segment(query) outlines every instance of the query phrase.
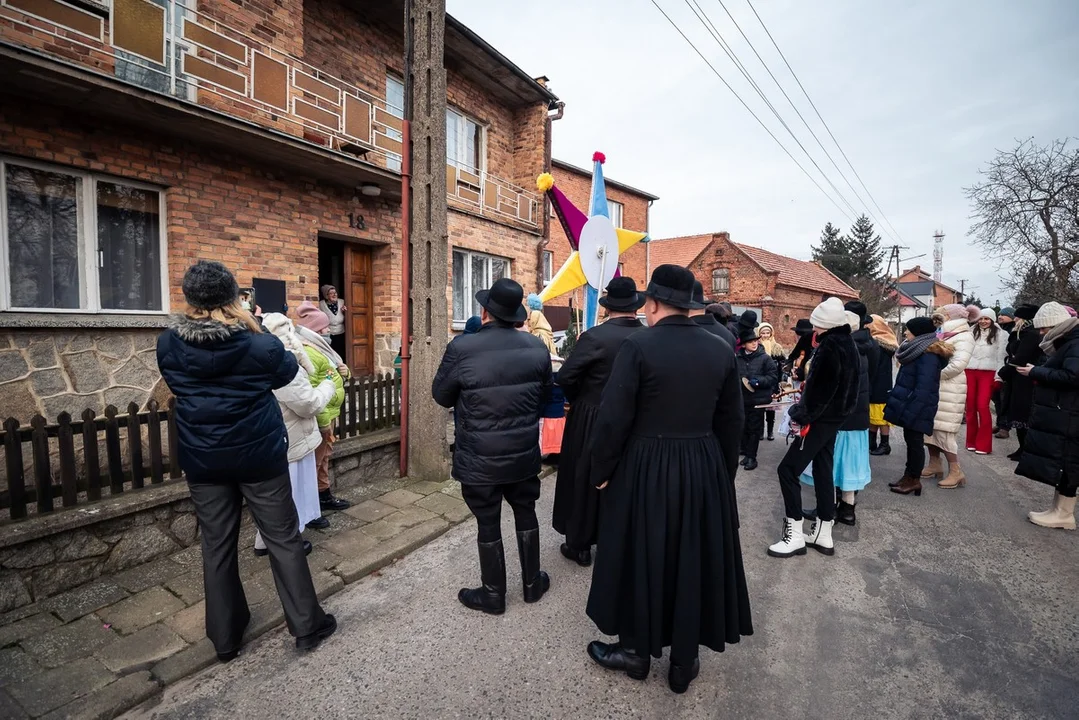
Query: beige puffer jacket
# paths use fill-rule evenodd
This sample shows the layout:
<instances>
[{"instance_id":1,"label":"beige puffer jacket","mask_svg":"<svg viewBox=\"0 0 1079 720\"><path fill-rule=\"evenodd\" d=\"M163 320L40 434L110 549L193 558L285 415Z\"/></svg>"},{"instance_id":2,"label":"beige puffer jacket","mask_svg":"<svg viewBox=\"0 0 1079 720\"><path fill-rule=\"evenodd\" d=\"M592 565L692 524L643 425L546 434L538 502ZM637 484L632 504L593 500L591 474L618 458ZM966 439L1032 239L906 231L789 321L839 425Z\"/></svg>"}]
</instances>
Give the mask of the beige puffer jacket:
<instances>
[{"instance_id":1,"label":"beige puffer jacket","mask_svg":"<svg viewBox=\"0 0 1079 720\"><path fill-rule=\"evenodd\" d=\"M974 339L966 318L946 321L940 328L941 335L957 334L941 339L953 348L954 352L948 363L941 371L940 393L937 413L935 417L934 426L935 431L955 433L960 430L965 409L967 384L965 371L968 366L974 350Z\"/></svg>"}]
</instances>

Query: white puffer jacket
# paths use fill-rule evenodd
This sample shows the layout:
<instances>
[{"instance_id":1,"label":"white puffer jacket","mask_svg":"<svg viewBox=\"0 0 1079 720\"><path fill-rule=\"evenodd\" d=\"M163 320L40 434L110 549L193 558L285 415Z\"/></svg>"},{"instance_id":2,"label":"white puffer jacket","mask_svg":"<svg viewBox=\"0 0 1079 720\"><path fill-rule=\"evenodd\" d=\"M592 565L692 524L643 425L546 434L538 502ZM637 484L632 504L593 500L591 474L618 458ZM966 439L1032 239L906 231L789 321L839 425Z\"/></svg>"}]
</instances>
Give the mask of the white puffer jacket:
<instances>
[{"instance_id":1,"label":"white puffer jacket","mask_svg":"<svg viewBox=\"0 0 1079 720\"><path fill-rule=\"evenodd\" d=\"M940 393L937 413L935 417L934 427L936 431L955 433L960 429L965 409L966 397L966 370L973 354L975 343L966 318L946 321L940 329L941 334L957 333L943 340L954 348L954 353L945 367L941 371Z\"/></svg>"},{"instance_id":2,"label":"white puffer jacket","mask_svg":"<svg viewBox=\"0 0 1079 720\"><path fill-rule=\"evenodd\" d=\"M289 438L288 461L292 463L302 459L315 450L323 440L315 416L323 410L333 397L336 391L333 381L325 378L316 388L311 386L308 374L304 367L300 367L294 379L287 385L273 392L279 403Z\"/></svg>"},{"instance_id":3,"label":"white puffer jacket","mask_svg":"<svg viewBox=\"0 0 1079 720\"><path fill-rule=\"evenodd\" d=\"M997 333L994 342L990 345L987 341L990 331L983 331L979 337L974 337L974 347L971 359L967 367L970 370L980 370L997 372L1005 363L1008 334L997 326Z\"/></svg>"}]
</instances>

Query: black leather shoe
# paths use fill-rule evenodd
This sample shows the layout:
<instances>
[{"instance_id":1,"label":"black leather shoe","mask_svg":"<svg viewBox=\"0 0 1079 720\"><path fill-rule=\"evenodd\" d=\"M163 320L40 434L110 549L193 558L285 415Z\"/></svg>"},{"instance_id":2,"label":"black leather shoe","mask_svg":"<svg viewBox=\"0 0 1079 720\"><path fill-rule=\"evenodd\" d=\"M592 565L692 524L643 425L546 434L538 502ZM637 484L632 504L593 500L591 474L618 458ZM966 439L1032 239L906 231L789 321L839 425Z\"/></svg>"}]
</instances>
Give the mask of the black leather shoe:
<instances>
[{"instance_id":1,"label":"black leather shoe","mask_svg":"<svg viewBox=\"0 0 1079 720\"><path fill-rule=\"evenodd\" d=\"M254 555L258 557L263 557L269 554L268 548L253 548ZM312 545L309 541L305 540L303 542L304 555L310 555L313 549Z\"/></svg>"},{"instance_id":2,"label":"black leather shoe","mask_svg":"<svg viewBox=\"0 0 1079 720\"><path fill-rule=\"evenodd\" d=\"M348 509L352 505L349 501L336 497L328 490L319 493L320 509L324 511L328 510L337 511Z\"/></svg>"},{"instance_id":3,"label":"black leather shoe","mask_svg":"<svg viewBox=\"0 0 1079 720\"><path fill-rule=\"evenodd\" d=\"M217 658L219 662L223 663L227 663L231 661L236 658L239 654L239 649L224 653L217 653Z\"/></svg>"},{"instance_id":4,"label":"black leather shoe","mask_svg":"<svg viewBox=\"0 0 1079 720\"><path fill-rule=\"evenodd\" d=\"M840 501L837 506L836 511L836 521L849 526L856 526L855 505Z\"/></svg>"},{"instance_id":5,"label":"black leather shoe","mask_svg":"<svg viewBox=\"0 0 1079 720\"><path fill-rule=\"evenodd\" d=\"M334 616L330 614L326 614L325 619L321 628L313 634L296 638L296 647L300 650L309 651L318 647L321 642L334 634L337 628L337 624Z\"/></svg>"},{"instance_id":6,"label":"black leather shoe","mask_svg":"<svg viewBox=\"0 0 1079 720\"><path fill-rule=\"evenodd\" d=\"M598 664L608 669L625 672L631 678L637 680L647 680L650 668L650 659L647 655L643 657L623 648L620 643L610 644L598 641L594 641L588 644L587 653Z\"/></svg>"},{"instance_id":7,"label":"black leather shoe","mask_svg":"<svg viewBox=\"0 0 1079 720\"><path fill-rule=\"evenodd\" d=\"M516 534L522 571L523 593L525 603L533 603L539 601L550 587L550 579L547 573L541 570L539 553L540 547L539 528L517 532Z\"/></svg>"},{"instance_id":8,"label":"black leather shoe","mask_svg":"<svg viewBox=\"0 0 1079 720\"><path fill-rule=\"evenodd\" d=\"M699 658L694 660L691 666L687 667L675 664L672 660L670 666L668 678L670 689L677 694L681 694L686 692L691 682L698 677L700 669Z\"/></svg>"},{"instance_id":9,"label":"black leather shoe","mask_svg":"<svg viewBox=\"0 0 1079 720\"><path fill-rule=\"evenodd\" d=\"M758 461L754 458L747 458L743 468L748 471L755 470L758 466Z\"/></svg>"},{"instance_id":10,"label":"black leather shoe","mask_svg":"<svg viewBox=\"0 0 1079 720\"><path fill-rule=\"evenodd\" d=\"M1006 456L1008 459L1016 462L1020 460L1022 455L1022 450L1017 450L1017 451Z\"/></svg>"},{"instance_id":11,"label":"black leather shoe","mask_svg":"<svg viewBox=\"0 0 1079 720\"><path fill-rule=\"evenodd\" d=\"M767 435L767 440L770 441L774 441L774 434L771 432L770 431Z\"/></svg>"},{"instance_id":12,"label":"black leather shoe","mask_svg":"<svg viewBox=\"0 0 1079 720\"><path fill-rule=\"evenodd\" d=\"M306 528L320 530L326 529L330 527L330 521L324 515L307 523Z\"/></svg>"},{"instance_id":13,"label":"black leather shoe","mask_svg":"<svg viewBox=\"0 0 1079 720\"><path fill-rule=\"evenodd\" d=\"M482 584L479 588L462 588L459 592L458 598L461 603L470 609L481 611L485 613L499 615L505 612L506 576L504 551L502 539L488 543L478 542Z\"/></svg>"},{"instance_id":14,"label":"black leather shoe","mask_svg":"<svg viewBox=\"0 0 1079 720\"><path fill-rule=\"evenodd\" d=\"M582 567L587 567L591 565L592 559L590 549L586 549L582 551L575 550L565 543L563 543L560 548L561 554L566 558L575 562Z\"/></svg>"}]
</instances>

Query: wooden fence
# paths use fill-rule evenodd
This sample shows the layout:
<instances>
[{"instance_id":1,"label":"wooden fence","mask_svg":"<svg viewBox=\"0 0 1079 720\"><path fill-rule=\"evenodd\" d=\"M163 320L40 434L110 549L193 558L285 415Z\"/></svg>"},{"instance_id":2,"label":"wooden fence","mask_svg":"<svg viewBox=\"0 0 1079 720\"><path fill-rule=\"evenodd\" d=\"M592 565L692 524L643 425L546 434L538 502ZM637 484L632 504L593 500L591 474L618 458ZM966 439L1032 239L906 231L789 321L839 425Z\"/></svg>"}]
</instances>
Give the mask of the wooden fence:
<instances>
[{"instance_id":1,"label":"wooden fence","mask_svg":"<svg viewBox=\"0 0 1079 720\"><path fill-rule=\"evenodd\" d=\"M175 428L174 399L170 399L168 407L163 409L153 400L143 412L133 402L123 414L114 406L107 407L102 418L87 408L76 421L67 412L60 414L54 425L38 414L24 427L14 418L7 419L0 434L0 445L3 449L6 487L0 482L0 509L8 509L11 520L24 519L33 509L38 514L54 512L58 497L63 508L101 500L104 488L112 496L158 484L181 477ZM338 437L351 437L400 424L400 379L387 375L351 379L345 383L345 400L335 430Z\"/></svg>"}]
</instances>

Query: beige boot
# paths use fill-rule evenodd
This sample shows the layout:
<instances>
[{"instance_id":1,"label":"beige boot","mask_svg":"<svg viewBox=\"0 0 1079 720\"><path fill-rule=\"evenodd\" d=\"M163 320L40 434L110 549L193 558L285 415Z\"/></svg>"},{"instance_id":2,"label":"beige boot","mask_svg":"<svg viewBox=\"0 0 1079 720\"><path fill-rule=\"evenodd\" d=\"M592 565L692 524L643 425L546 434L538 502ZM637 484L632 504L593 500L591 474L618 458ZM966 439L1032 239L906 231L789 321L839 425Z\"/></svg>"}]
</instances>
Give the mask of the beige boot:
<instances>
[{"instance_id":1,"label":"beige boot","mask_svg":"<svg viewBox=\"0 0 1079 720\"><path fill-rule=\"evenodd\" d=\"M1055 497L1054 508L1046 513L1032 513L1028 516L1031 522L1042 527L1076 530L1076 523L1074 515L1076 503L1076 497L1065 497L1058 494Z\"/></svg>"},{"instance_id":2,"label":"beige boot","mask_svg":"<svg viewBox=\"0 0 1079 720\"><path fill-rule=\"evenodd\" d=\"M958 463L949 463L949 472L947 476L937 484L940 489L953 489L965 486L966 482L966 477Z\"/></svg>"},{"instance_id":3,"label":"beige boot","mask_svg":"<svg viewBox=\"0 0 1079 720\"><path fill-rule=\"evenodd\" d=\"M1039 524L1039 520L1044 520L1050 518L1056 514L1056 508L1060 495L1059 491L1055 491L1052 502L1048 510L1039 512L1033 511L1028 513L1028 518L1032 523Z\"/></svg>"},{"instance_id":4,"label":"beige boot","mask_svg":"<svg viewBox=\"0 0 1079 720\"><path fill-rule=\"evenodd\" d=\"M939 454L935 455L931 453L929 462L921 474L922 479L941 477L944 475L941 457Z\"/></svg>"}]
</instances>

